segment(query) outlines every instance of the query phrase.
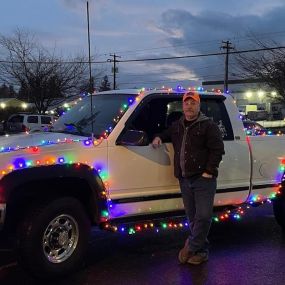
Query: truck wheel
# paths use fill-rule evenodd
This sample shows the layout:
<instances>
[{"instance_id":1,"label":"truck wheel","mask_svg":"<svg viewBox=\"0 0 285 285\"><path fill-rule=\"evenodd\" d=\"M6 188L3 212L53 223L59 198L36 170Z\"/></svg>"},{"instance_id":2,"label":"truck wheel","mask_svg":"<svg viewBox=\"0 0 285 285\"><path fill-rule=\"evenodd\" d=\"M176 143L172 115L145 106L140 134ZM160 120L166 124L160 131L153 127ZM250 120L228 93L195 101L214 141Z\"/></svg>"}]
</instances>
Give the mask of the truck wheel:
<instances>
[{"instance_id":1,"label":"truck wheel","mask_svg":"<svg viewBox=\"0 0 285 285\"><path fill-rule=\"evenodd\" d=\"M282 228L283 231L285 231L285 196L283 195L280 196L273 200L273 210L275 218L277 222Z\"/></svg>"},{"instance_id":2,"label":"truck wheel","mask_svg":"<svg viewBox=\"0 0 285 285\"><path fill-rule=\"evenodd\" d=\"M53 201L47 204L35 207L26 215L22 223L21 222L18 229L17 242L18 256L19 262L22 266L35 276L42 279L51 279L65 275L75 270L82 266L84 257L88 244L90 229L90 221L83 207L79 201L74 198L68 197L64 197Z\"/></svg>"}]
</instances>

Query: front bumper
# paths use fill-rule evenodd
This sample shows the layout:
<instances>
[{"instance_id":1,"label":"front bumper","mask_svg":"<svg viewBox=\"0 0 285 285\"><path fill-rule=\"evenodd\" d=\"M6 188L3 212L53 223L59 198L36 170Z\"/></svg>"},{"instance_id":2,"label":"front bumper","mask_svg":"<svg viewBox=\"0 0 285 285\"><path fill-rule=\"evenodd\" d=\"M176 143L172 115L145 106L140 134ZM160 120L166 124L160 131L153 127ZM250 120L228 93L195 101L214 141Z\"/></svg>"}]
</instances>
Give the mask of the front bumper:
<instances>
[{"instance_id":1,"label":"front bumper","mask_svg":"<svg viewBox=\"0 0 285 285\"><path fill-rule=\"evenodd\" d=\"M6 204L0 204L0 229L3 227L5 219L6 211Z\"/></svg>"}]
</instances>

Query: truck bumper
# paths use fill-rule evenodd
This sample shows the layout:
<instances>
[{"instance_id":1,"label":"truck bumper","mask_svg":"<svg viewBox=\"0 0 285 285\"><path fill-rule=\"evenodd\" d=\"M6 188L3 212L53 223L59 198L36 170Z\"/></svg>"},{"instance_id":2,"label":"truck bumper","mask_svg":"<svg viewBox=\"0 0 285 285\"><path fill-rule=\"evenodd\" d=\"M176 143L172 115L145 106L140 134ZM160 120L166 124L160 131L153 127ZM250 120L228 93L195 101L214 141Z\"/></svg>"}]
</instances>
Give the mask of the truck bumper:
<instances>
[{"instance_id":1,"label":"truck bumper","mask_svg":"<svg viewBox=\"0 0 285 285\"><path fill-rule=\"evenodd\" d=\"M6 209L6 204L0 204L0 229L3 227L5 219Z\"/></svg>"}]
</instances>

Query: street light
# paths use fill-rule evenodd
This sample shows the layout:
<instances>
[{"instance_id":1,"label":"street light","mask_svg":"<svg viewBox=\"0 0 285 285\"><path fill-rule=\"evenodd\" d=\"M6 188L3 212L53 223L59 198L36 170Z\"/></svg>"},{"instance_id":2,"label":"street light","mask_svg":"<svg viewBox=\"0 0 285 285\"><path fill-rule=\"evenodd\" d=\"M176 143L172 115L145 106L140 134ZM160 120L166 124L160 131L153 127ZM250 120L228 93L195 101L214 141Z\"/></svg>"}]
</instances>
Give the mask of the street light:
<instances>
[{"instance_id":1,"label":"street light","mask_svg":"<svg viewBox=\"0 0 285 285\"><path fill-rule=\"evenodd\" d=\"M251 91L247 91L245 95L246 95L247 98L251 98L252 96L252 92Z\"/></svg>"},{"instance_id":2,"label":"street light","mask_svg":"<svg viewBox=\"0 0 285 285\"><path fill-rule=\"evenodd\" d=\"M265 92L261 90L259 90L257 94L260 99L262 99L264 96Z\"/></svg>"}]
</instances>

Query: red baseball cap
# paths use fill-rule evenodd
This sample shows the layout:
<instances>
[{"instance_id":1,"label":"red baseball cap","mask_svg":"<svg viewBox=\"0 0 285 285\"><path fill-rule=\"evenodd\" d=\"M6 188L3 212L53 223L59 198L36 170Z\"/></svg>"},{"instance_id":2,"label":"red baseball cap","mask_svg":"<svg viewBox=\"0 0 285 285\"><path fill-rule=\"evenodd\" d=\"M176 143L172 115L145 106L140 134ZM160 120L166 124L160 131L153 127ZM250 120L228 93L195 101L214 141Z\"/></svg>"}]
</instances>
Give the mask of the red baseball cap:
<instances>
[{"instance_id":1,"label":"red baseball cap","mask_svg":"<svg viewBox=\"0 0 285 285\"><path fill-rule=\"evenodd\" d=\"M200 102L200 97L198 93L194 91L190 91L186 92L183 96L183 102L188 99L190 98L198 102L199 104Z\"/></svg>"}]
</instances>

